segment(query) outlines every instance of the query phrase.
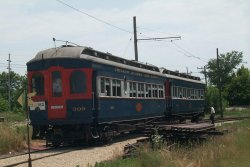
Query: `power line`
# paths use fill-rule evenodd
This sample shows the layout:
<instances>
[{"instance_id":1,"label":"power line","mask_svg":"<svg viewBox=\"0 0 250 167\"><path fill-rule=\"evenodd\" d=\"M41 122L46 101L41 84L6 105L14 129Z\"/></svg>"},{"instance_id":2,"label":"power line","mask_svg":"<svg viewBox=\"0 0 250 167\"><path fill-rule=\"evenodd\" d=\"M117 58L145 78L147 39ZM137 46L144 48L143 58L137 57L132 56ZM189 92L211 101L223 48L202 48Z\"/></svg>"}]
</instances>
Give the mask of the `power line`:
<instances>
[{"instance_id":1,"label":"power line","mask_svg":"<svg viewBox=\"0 0 250 167\"><path fill-rule=\"evenodd\" d=\"M157 32L158 33L172 35L178 37L180 37L180 35L174 34L163 32L156 30L155 30L148 28L140 27L136 27L139 29L145 30L153 32Z\"/></svg>"},{"instance_id":2,"label":"power line","mask_svg":"<svg viewBox=\"0 0 250 167\"><path fill-rule=\"evenodd\" d=\"M13 68L13 66L19 66L26 67L26 65L21 64L17 64L13 63L11 64ZM8 63L0 63L0 65L6 65L7 67ZM13 62L13 61L12 60L12 62Z\"/></svg>"},{"instance_id":3,"label":"power line","mask_svg":"<svg viewBox=\"0 0 250 167\"><path fill-rule=\"evenodd\" d=\"M192 57L204 62L206 63L208 62L204 60L197 56L196 56L193 54L189 52L175 43L173 42L171 42L172 44L184 52L186 56L191 58Z\"/></svg>"},{"instance_id":4,"label":"power line","mask_svg":"<svg viewBox=\"0 0 250 167\"><path fill-rule=\"evenodd\" d=\"M88 13L76 8L77 7L74 7L60 0L55 0L58 2L64 5L65 6L66 6L80 13L88 16L89 17L98 21L111 27L115 28L124 32L126 32L132 34L134 33L130 31L125 29L112 24L108 22L98 18L89 14Z\"/></svg>"}]
</instances>

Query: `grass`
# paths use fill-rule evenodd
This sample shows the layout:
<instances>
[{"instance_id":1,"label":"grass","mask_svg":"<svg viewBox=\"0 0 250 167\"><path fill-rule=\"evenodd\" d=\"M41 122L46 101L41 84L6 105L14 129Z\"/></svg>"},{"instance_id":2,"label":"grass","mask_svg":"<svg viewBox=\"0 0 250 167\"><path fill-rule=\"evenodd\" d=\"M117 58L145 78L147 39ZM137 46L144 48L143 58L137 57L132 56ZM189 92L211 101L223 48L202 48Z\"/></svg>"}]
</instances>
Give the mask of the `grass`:
<instances>
[{"instance_id":1,"label":"grass","mask_svg":"<svg viewBox=\"0 0 250 167\"><path fill-rule=\"evenodd\" d=\"M188 146L178 145L173 150L169 151L167 149L163 149L156 151L154 151L148 147L144 147L143 149L139 151L137 156L133 158L123 159L119 159L109 162L105 162L97 163L94 167L153 167L151 166L160 167L220 167L234 167L232 166L248 167L250 163L250 143L249 145L250 137L250 121L248 120L243 121L231 124L226 124L221 128L226 128L233 132L220 137L211 137L205 142L201 144L189 144Z\"/></svg>"},{"instance_id":2,"label":"grass","mask_svg":"<svg viewBox=\"0 0 250 167\"><path fill-rule=\"evenodd\" d=\"M25 125L26 116L24 112L20 112L16 111L17 112L12 111L10 112L0 112L0 117L4 117L5 119L5 121L0 123L0 154L11 152L18 152L23 150L26 146L26 123Z\"/></svg>"},{"instance_id":3,"label":"grass","mask_svg":"<svg viewBox=\"0 0 250 167\"><path fill-rule=\"evenodd\" d=\"M25 112L16 112L10 111L12 112L0 112L0 117L4 117L6 121L7 120L9 122L21 122L25 121L26 117L26 116Z\"/></svg>"},{"instance_id":4,"label":"grass","mask_svg":"<svg viewBox=\"0 0 250 167\"><path fill-rule=\"evenodd\" d=\"M244 109L242 110L237 110L225 111L224 114L225 117L231 117L229 116L236 117L250 116L250 109Z\"/></svg>"},{"instance_id":5,"label":"grass","mask_svg":"<svg viewBox=\"0 0 250 167\"><path fill-rule=\"evenodd\" d=\"M20 151L25 148L26 132L26 126L14 126L9 123L0 123L0 152L1 154L11 152L16 152Z\"/></svg>"},{"instance_id":6,"label":"grass","mask_svg":"<svg viewBox=\"0 0 250 167\"><path fill-rule=\"evenodd\" d=\"M236 110L224 111L223 116L224 114L224 118L229 117L250 117L250 109L244 109L242 110ZM216 114L216 118L220 118L220 114L218 111ZM211 114L206 114L205 117L205 119L209 119L210 115Z\"/></svg>"}]
</instances>

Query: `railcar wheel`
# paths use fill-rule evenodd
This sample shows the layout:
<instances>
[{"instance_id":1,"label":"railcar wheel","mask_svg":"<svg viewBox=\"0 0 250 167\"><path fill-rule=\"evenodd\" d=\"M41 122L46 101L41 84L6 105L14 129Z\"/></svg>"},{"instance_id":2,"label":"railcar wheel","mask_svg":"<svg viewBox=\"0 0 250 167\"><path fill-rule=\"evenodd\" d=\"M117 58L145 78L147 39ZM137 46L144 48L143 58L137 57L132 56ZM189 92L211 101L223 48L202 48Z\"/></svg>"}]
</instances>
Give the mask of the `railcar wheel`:
<instances>
[{"instance_id":1,"label":"railcar wheel","mask_svg":"<svg viewBox=\"0 0 250 167\"><path fill-rule=\"evenodd\" d=\"M101 132L102 134L102 138L101 139L104 144L106 144L112 142L113 138L112 130L108 127L106 127L108 126L104 127L103 131Z\"/></svg>"}]
</instances>

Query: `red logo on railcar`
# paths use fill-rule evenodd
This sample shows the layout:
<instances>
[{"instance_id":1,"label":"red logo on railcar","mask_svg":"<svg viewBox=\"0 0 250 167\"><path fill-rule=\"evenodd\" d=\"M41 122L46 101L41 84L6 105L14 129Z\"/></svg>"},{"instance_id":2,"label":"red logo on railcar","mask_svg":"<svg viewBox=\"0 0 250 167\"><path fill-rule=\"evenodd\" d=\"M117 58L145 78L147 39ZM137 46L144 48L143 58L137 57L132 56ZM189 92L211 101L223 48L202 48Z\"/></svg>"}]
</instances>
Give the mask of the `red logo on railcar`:
<instances>
[{"instance_id":1,"label":"red logo on railcar","mask_svg":"<svg viewBox=\"0 0 250 167\"><path fill-rule=\"evenodd\" d=\"M136 110L137 112L141 112L141 111L143 107L141 103L137 103L136 106Z\"/></svg>"}]
</instances>

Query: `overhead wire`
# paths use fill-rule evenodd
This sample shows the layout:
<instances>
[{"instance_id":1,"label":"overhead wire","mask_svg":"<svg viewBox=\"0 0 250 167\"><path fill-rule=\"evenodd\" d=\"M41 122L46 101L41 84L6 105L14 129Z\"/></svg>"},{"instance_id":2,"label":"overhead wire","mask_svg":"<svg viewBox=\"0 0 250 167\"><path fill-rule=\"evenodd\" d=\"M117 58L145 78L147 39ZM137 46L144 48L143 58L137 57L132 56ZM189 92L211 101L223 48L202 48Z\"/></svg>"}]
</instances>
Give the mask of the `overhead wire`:
<instances>
[{"instance_id":1,"label":"overhead wire","mask_svg":"<svg viewBox=\"0 0 250 167\"><path fill-rule=\"evenodd\" d=\"M132 40L132 38L131 36L127 44L123 53L123 58L125 56L130 45Z\"/></svg>"},{"instance_id":2,"label":"overhead wire","mask_svg":"<svg viewBox=\"0 0 250 167\"><path fill-rule=\"evenodd\" d=\"M133 32L117 26L110 23L99 18L88 13L77 8L73 6L68 4L65 2L61 0L55 0L58 2L63 5L68 7L76 11L89 17L93 19L109 26L127 33L133 34ZM167 41L165 40L154 39L154 41L159 41L170 42L178 49L177 51L181 53L185 56L189 58L194 58L203 62L207 62L206 63L208 62L204 60L197 56L196 56L183 48L172 41L175 41L172 39ZM165 34L173 35L177 37L181 37L178 35L169 33L165 33L161 32L148 28L141 27L137 27L137 28L146 30L160 33ZM140 32L138 32L138 36L140 36L145 38L149 38L151 37L147 36ZM129 40L129 42L126 47L124 53L125 54L129 45L131 40Z\"/></svg>"},{"instance_id":3,"label":"overhead wire","mask_svg":"<svg viewBox=\"0 0 250 167\"><path fill-rule=\"evenodd\" d=\"M139 27L136 28L140 29L145 30L153 32L156 32L161 34L165 34L172 35L178 37L180 37L180 35L169 33L163 32L149 28Z\"/></svg>"},{"instance_id":4,"label":"overhead wire","mask_svg":"<svg viewBox=\"0 0 250 167\"><path fill-rule=\"evenodd\" d=\"M204 60L197 56L196 56L188 51L182 47L173 42L174 40L172 39L167 41L163 39L157 39L153 41L157 41L170 42L177 48L177 51L181 53L185 56L189 58L194 58L206 63L208 62ZM160 32L160 31L148 28L142 27L136 27L143 30L152 31L150 32L155 32L163 34L167 34L177 36L175 37L180 37L180 35L163 32Z\"/></svg>"},{"instance_id":5,"label":"overhead wire","mask_svg":"<svg viewBox=\"0 0 250 167\"><path fill-rule=\"evenodd\" d=\"M55 0L58 2L64 5L65 6L66 6L78 12L88 16L89 17L98 21L112 27L122 31L125 32L132 34L133 34L133 32L117 26L110 23L94 16L89 14L88 13L76 8L76 7L73 6L68 4L61 0Z\"/></svg>"}]
</instances>

